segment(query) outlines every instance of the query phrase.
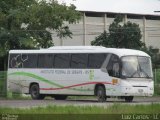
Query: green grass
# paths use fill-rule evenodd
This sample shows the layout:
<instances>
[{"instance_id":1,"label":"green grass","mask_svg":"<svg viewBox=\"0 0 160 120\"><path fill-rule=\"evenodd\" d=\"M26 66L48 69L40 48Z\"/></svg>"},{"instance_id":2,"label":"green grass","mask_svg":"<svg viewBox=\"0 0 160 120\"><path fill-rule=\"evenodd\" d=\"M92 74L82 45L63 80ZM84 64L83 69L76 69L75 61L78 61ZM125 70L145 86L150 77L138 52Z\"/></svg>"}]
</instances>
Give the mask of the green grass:
<instances>
[{"instance_id":1,"label":"green grass","mask_svg":"<svg viewBox=\"0 0 160 120\"><path fill-rule=\"evenodd\" d=\"M54 106L56 105L52 106L52 105L45 107L25 108L27 109L21 108L1 108L0 106L0 113L21 114L123 114L147 114L160 113L160 104L142 105L126 105L116 104L106 107L108 105L106 104L107 105L103 107L93 106Z\"/></svg>"}]
</instances>

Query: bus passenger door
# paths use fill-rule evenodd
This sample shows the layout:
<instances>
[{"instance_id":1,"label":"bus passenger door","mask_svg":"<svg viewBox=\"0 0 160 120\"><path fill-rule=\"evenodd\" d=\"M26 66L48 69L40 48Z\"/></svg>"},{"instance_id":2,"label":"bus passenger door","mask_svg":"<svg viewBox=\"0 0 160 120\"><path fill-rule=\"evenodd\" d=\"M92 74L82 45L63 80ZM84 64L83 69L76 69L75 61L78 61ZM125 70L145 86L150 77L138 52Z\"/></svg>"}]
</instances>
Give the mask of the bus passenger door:
<instances>
[{"instance_id":1,"label":"bus passenger door","mask_svg":"<svg viewBox=\"0 0 160 120\"><path fill-rule=\"evenodd\" d=\"M111 87L110 85L109 91L110 89L110 94L114 96L116 96L121 93L118 92L120 92L120 88L119 84L120 80L120 61L118 56L113 54L112 54L107 66L107 70L110 77Z\"/></svg>"}]
</instances>

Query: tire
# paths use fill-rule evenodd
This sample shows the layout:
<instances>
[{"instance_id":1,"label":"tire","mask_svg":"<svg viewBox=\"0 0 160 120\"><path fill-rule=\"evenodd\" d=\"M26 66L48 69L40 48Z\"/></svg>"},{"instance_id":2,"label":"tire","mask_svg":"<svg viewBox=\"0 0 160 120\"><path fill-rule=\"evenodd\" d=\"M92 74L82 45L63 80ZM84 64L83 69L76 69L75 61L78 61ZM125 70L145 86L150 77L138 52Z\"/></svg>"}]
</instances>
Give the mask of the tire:
<instances>
[{"instance_id":1,"label":"tire","mask_svg":"<svg viewBox=\"0 0 160 120\"><path fill-rule=\"evenodd\" d=\"M98 86L96 89L96 95L99 103L100 102L105 102L107 97L106 96L106 92L104 87L102 86Z\"/></svg>"},{"instance_id":2,"label":"tire","mask_svg":"<svg viewBox=\"0 0 160 120\"><path fill-rule=\"evenodd\" d=\"M54 98L56 100L66 100L67 98L67 96L65 95L55 95Z\"/></svg>"},{"instance_id":3,"label":"tire","mask_svg":"<svg viewBox=\"0 0 160 120\"><path fill-rule=\"evenodd\" d=\"M30 89L30 93L33 100L41 100L45 98L45 95L39 93L39 85L38 84L34 84L32 85L31 85Z\"/></svg>"},{"instance_id":4,"label":"tire","mask_svg":"<svg viewBox=\"0 0 160 120\"><path fill-rule=\"evenodd\" d=\"M125 102L132 102L134 97L132 96L126 96L125 98Z\"/></svg>"}]
</instances>

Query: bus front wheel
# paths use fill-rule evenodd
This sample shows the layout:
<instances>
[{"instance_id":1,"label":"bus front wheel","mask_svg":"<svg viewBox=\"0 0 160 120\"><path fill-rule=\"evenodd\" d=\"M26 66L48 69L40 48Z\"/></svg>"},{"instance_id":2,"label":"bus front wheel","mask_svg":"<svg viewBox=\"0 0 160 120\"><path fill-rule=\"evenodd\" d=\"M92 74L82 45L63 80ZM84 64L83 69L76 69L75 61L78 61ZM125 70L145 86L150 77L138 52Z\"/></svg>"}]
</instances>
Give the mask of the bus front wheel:
<instances>
[{"instance_id":1,"label":"bus front wheel","mask_svg":"<svg viewBox=\"0 0 160 120\"><path fill-rule=\"evenodd\" d=\"M132 102L134 97L132 96L126 96L125 99L126 102Z\"/></svg>"},{"instance_id":2,"label":"bus front wheel","mask_svg":"<svg viewBox=\"0 0 160 120\"><path fill-rule=\"evenodd\" d=\"M32 99L37 100L41 100L45 98L45 95L40 94L39 89L39 85L37 84L33 84L32 86L31 84L30 91L30 92Z\"/></svg>"},{"instance_id":3,"label":"bus front wheel","mask_svg":"<svg viewBox=\"0 0 160 120\"><path fill-rule=\"evenodd\" d=\"M97 96L98 102L105 102L107 97L106 96L105 92L106 94L105 89L103 86L98 86L96 90L96 94Z\"/></svg>"}]
</instances>

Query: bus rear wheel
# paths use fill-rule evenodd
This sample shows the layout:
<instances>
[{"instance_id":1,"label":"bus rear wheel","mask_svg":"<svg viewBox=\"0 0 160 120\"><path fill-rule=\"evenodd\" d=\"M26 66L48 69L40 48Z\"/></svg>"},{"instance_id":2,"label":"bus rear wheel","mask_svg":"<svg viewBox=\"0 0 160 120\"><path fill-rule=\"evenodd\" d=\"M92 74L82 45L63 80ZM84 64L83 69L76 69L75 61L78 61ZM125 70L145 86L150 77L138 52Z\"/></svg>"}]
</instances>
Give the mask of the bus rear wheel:
<instances>
[{"instance_id":1,"label":"bus rear wheel","mask_svg":"<svg viewBox=\"0 0 160 120\"><path fill-rule=\"evenodd\" d=\"M105 102L107 97L106 96L105 88L102 86L98 86L96 90L96 94L97 96L98 102Z\"/></svg>"},{"instance_id":2,"label":"bus rear wheel","mask_svg":"<svg viewBox=\"0 0 160 120\"><path fill-rule=\"evenodd\" d=\"M54 99L57 100L63 100L67 99L67 96L65 95L54 95Z\"/></svg>"},{"instance_id":3,"label":"bus rear wheel","mask_svg":"<svg viewBox=\"0 0 160 120\"><path fill-rule=\"evenodd\" d=\"M126 102L132 102L134 97L132 96L126 96L125 99Z\"/></svg>"},{"instance_id":4,"label":"bus rear wheel","mask_svg":"<svg viewBox=\"0 0 160 120\"><path fill-rule=\"evenodd\" d=\"M30 93L33 100L41 100L45 98L45 95L41 94L40 95L39 89L39 85L38 84L34 84L32 85L31 85L30 89Z\"/></svg>"}]
</instances>

